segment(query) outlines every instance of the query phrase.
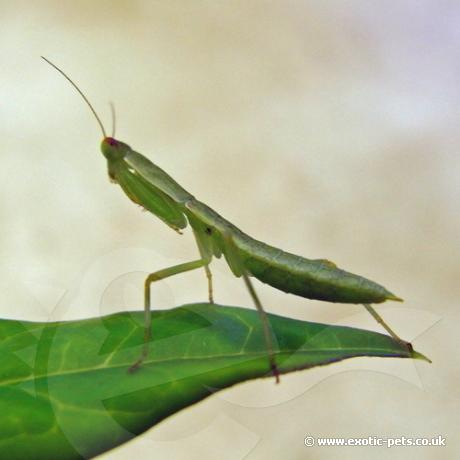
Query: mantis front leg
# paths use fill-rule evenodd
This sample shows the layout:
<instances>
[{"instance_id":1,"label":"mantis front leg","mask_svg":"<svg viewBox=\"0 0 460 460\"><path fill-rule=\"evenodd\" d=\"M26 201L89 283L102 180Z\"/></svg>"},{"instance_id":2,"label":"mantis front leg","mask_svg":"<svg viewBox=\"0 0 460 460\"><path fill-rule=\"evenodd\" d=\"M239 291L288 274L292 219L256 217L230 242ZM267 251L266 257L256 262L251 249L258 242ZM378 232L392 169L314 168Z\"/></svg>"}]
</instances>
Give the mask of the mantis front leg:
<instances>
[{"instance_id":1,"label":"mantis front leg","mask_svg":"<svg viewBox=\"0 0 460 460\"><path fill-rule=\"evenodd\" d=\"M150 288L152 283L174 275L190 271L205 266L206 268L210 261L203 259L199 259L194 261L177 265L149 274L146 279L144 285L144 342L140 357L128 370L130 372L136 371L141 365L147 356L149 349L149 345L152 335L151 328L152 324L151 315L151 301Z\"/></svg>"}]
</instances>

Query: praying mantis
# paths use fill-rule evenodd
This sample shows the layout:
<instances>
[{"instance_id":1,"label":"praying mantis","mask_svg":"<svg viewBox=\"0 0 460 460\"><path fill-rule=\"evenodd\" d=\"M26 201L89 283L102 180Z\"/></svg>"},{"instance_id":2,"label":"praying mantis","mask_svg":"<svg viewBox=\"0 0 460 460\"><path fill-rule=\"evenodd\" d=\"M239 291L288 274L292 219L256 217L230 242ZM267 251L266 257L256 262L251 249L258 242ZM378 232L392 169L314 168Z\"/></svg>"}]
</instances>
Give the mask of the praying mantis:
<instances>
[{"instance_id":1,"label":"praying mantis","mask_svg":"<svg viewBox=\"0 0 460 460\"><path fill-rule=\"evenodd\" d=\"M209 301L213 303L212 273L209 267L213 257L219 258L223 255L232 273L237 277L241 276L261 317L269 367L278 384L279 375L268 318L251 281L253 277L279 290L306 298L332 302L360 304L382 325L391 336L411 349L411 344L402 340L385 322L371 305L389 300L398 301L402 300L382 286L366 278L340 269L334 263L324 259L309 259L283 251L252 238L191 194L159 167L125 143L114 138L114 133L108 136L101 120L87 97L66 73L42 55L44 60L69 81L85 101L101 129L103 137L100 148L107 161L109 179L120 186L129 199L156 216L179 234L189 224L192 229L200 255L198 259L153 272L146 277L144 285L144 343L139 359L129 368L130 372L137 371L147 357L152 334L151 311L151 285L155 282L178 274L202 268L207 276ZM112 107L113 122L115 117Z\"/></svg>"}]
</instances>

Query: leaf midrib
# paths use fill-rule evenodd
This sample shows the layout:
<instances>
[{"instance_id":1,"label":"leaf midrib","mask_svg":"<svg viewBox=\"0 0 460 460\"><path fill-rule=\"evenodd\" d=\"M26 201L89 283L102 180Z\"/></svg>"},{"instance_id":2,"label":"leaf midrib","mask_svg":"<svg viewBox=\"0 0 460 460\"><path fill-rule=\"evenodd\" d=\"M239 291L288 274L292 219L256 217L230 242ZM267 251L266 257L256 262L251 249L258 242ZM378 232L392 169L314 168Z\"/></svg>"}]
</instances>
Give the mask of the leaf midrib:
<instances>
[{"instance_id":1,"label":"leaf midrib","mask_svg":"<svg viewBox=\"0 0 460 460\"><path fill-rule=\"evenodd\" d=\"M132 363L124 364L85 368L60 372L49 373L37 376L33 375L23 378L11 379L0 383L0 387L4 387L18 383L38 380L43 378L58 377L70 375L89 373L102 370L109 370L129 367ZM183 361L204 361L212 359L232 358L246 356L250 359L268 355L265 351L263 352L243 352L231 354L193 357L180 357L168 359L149 361L145 361L145 364L156 364L171 363ZM275 353L275 356L279 356L292 355L294 352L302 354L323 353L342 351L342 348L323 348L320 350L301 350L297 349L292 351L282 351ZM350 357L357 357L366 352L360 348L347 348L345 353L353 355ZM386 354L391 357L393 353L398 353L397 351L384 348L373 348L373 352L381 352ZM377 358L382 355L376 355Z\"/></svg>"}]
</instances>

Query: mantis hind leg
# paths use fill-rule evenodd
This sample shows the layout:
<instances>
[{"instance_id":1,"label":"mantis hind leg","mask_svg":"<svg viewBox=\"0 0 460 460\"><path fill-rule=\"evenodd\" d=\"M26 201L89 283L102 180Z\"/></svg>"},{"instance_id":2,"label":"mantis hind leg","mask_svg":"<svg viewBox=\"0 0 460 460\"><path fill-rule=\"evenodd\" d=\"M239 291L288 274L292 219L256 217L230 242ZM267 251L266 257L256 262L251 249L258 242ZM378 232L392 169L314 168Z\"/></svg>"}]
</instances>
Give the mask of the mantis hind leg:
<instances>
[{"instance_id":1,"label":"mantis hind leg","mask_svg":"<svg viewBox=\"0 0 460 460\"><path fill-rule=\"evenodd\" d=\"M276 384L280 382L279 371L276 363L273 349L273 345L272 336L270 332L270 327L267 315L256 293L251 281L249 277L244 270L242 275L249 292L259 313L262 322L264 337L268 354L269 361L271 370L276 380Z\"/></svg>"},{"instance_id":2,"label":"mantis hind leg","mask_svg":"<svg viewBox=\"0 0 460 460\"><path fill-rule=\"evenodd\" d=\"M386 323L383 319L370 304L368 304L364 303L363 305L366 309L374 318L391 336L393 338L401 343L408 344L398 336Z\"/></svg>"},{"instance_id":3,"label":"mantis hind leg","mask_svg":"<svg viewBox=\"0 0 460 460\"><path fill-rule=\"evenodd\" d=\"M257 309L262 323L265 343L267 351L271 371L276 380L276 383L279 383L279 371L275 359L272 335L270 328L270 324L266 313L256 293L252 283L243 264L237 249L234 244L231 235L225 234L223 236L226 243L226 250L225 255L230 267L236 276L241 275Z\"/></svg>"},{"instance_id":4,"label":"mantis hind leg","mask_svg":"<svg viewBox=\"0 0 460 460\"><path fill-rule=\"evenodd\" d=\"M144 285L144 343L139 359L127 370L131 373L137 370L142 364L148 355L149 347L149 343L152 337L151 302L150 288L153 282L158 281L177 274L182 273L206 266L209 262L203 259L199 259L194 261L177 265L149 274L146 279Z\"/></svg>"}]
</instances>

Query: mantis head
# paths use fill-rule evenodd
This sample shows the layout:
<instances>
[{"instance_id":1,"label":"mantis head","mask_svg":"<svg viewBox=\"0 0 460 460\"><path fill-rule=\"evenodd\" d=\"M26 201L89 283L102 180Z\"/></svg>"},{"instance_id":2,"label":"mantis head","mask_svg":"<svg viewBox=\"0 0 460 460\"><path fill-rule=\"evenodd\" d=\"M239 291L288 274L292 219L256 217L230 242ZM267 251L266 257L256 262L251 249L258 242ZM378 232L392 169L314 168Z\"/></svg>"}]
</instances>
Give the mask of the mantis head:
<instances>
[{"instance_id":1,"label":"mantis head","mask_svg":"<svg viewBox=\"0 0 460 460\"><path fill-rule=\"evenodd\" d=\"M127 144L117 140L112 137L104 137L101 143L100 147L102 152L106 159L110 162L115 161L124 157L127 152L131 149Z\"/></svg>"}]
</instances>

